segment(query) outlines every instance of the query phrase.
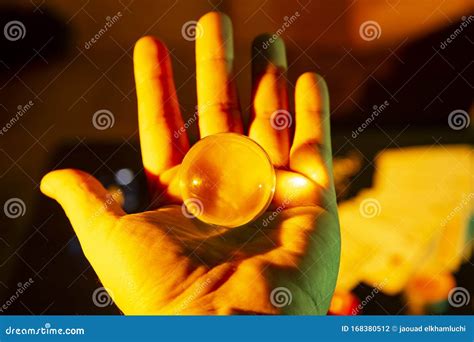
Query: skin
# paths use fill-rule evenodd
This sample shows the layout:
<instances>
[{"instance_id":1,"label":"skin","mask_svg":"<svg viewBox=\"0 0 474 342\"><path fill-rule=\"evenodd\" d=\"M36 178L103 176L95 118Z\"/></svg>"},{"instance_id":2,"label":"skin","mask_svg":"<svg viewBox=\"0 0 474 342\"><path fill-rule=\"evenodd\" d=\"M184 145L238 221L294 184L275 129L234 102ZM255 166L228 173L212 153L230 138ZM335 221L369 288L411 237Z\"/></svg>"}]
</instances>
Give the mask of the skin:
<instances>
[{"instance_id":1,"label":"skin","mask_svg":"<svg viewBox=\"0 0 474 342\"><path fill-rule=\"evenodd\" d=\"M270 117L275 110L289 110L285 80L286 60L284 43L280 38L266 49L260 48L268 36L260 36L254 40L252 70L253 77L251 119L246 133L266 150L276 168L277 180L275 195L268 211L246 226L232 229L210 226L182 214L177 175L181 161L189 147L187 133L174 137L173 133L183 127L172 74L170 57L164 44L153 37L143 37L135 44L134 65L138 103L140 138L143 162L156 209L136 214L126 214L115 199L96 179L82 171L70 169L52 171L42 178L41 191L58 202L63 207L79 239L84 252L104 286L109 291L118 307L126 314L326 314L335 286L338 271L340 248L339 226L332 172L328 92L324 79L313 73L305 73L298 78L295 91L295 116L290 127L280 130L272 128ZM231 23L229 17L213 11L199 19L202 35L196 36L196 69L200 137L222 132L244 133L232 70L233 52ZM291 294L292 302L282 306L272 291L282 286Z\"/></svg>"}]
</instances>

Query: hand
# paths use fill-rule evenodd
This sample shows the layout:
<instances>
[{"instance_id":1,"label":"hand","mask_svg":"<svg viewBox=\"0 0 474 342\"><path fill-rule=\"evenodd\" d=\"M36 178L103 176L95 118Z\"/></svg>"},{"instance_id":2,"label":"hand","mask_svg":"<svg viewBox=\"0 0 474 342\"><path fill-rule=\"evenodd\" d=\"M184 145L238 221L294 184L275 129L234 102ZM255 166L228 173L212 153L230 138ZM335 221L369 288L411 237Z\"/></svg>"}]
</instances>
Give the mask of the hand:
<instances>
[{"instance_id":1,"label":"hand","mask_svg":"<svg viewBox=\"0 0 474 342\"><path fill-rule=\"evenodd\" d=\"M157 209L129 216L94 177L78 170L56 170L46 175L41 182L42 192L60 203L74 227L84 252L103 284L110 292L117 306L126 314L326 314L337 279L340 248L339 227L332 173L328 93L324 80L316 74L306 73L299 77L295 91L295 133L290 150L290 125L278 130L271 114L278 110L289 110L285 80L286 60L284 44L279 38L266 49L261 48L268 36L260 36L254 41L252 69L253 79L252 109L248 135L266 150L277 170L277 186L270 210L247 226L230 229L211 226L183 216L181 209L182 200L177 185L177 171L183 156L189 148L187 133L177 134L183 126L173 80L170 57L164 44L151 37L140 38L135 47L134 60L142 159ZM196 69L200 137L222 132L244 133L232 71L233 51L230 18L212 11L201 18L198 25L202 33L196 40Z\"/></svg>"}]
</instances>

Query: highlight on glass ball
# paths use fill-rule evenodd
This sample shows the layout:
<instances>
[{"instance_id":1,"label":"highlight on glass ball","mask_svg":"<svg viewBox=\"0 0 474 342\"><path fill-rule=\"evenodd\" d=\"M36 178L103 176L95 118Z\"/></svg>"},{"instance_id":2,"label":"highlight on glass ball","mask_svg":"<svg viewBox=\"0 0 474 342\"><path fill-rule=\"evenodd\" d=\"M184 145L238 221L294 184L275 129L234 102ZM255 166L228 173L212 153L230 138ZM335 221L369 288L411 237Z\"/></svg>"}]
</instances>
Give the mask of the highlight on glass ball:
<instances>
[{"instance_id":1,"label":"highlight on glass ball","mask_svg":"<svg viewBox=\"0 0 474 342\"><path fill-rule=\"evenodd\" d=\"M269 157L262 147L248 137L233 133L220 133L200 139L188 152L184 158L180 170L180 187L183 200L183 214L190 218L195 217L208 224L232 228L247 224L263 213L268 207L273 197L276 182L275 171Z\"/></svg>"}]
</instances>

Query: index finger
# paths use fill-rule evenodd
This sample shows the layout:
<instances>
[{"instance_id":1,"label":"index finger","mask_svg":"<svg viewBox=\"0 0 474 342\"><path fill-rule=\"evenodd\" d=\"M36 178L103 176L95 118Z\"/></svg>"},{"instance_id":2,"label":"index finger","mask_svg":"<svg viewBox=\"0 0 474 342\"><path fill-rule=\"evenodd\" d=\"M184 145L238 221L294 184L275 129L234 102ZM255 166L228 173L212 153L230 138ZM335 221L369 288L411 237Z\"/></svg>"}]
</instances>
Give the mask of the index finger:
<instances>
[{"instance_id":1,"label":"index finger","mask_svg":"<svg viewBox=\"0 0 474 342\"><path fill-rule=\"evenodd\" d=\"M155 188L160 174L174 166L180 163L189 146L187 134L180 134L183 126L183 121L181 116L172 73L171 61L166 46L160 41L153 37L143 37L136 43L134 51L134 68L138 105L140 140L143 162L151 188Z\"/></svg>"}]
</instances>

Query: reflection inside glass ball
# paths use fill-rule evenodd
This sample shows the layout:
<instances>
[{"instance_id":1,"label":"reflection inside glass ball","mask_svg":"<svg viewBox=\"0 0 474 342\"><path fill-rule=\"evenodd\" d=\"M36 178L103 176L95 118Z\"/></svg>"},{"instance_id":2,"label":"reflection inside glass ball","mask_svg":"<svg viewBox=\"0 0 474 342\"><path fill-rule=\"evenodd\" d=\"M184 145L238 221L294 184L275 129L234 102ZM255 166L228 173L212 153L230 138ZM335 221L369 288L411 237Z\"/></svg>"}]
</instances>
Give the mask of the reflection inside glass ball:
<instances>
[{"instance_id":1,"label":"reflection inside glass ball","mask_svg":"<svg viewBox=\"0 0 474 342\"><path fill-rule=\"evenodd\" d=\"M276 182L274 169L267 154L256 142L245 136L233 133L220 133L201 139L190 149L184 158L180 170L180 188L184 204L183 209L183 214L188 217L195 217L206 223L226 227L237 227L249 223L265 211L269 205L273 197Z\"/></svg>"}]
</instances>

